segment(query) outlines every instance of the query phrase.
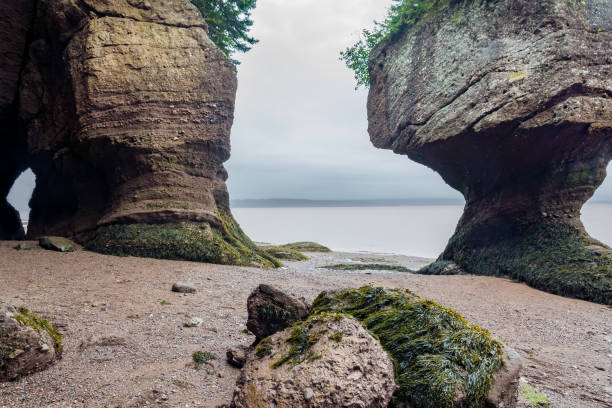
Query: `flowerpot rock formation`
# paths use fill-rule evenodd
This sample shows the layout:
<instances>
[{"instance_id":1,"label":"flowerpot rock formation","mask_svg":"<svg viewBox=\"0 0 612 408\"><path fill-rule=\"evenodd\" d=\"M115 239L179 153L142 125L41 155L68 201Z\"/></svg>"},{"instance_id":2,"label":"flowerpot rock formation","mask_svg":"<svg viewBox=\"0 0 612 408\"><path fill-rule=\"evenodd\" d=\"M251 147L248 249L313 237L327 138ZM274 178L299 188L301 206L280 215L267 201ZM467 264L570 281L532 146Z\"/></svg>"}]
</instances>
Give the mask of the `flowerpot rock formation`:
<instances>
[{"instance_id":1,"label":"flowerpot rock formation","mask_svg":"<svg viewBox=\"0 0 612 408\"><path fill-rule=\"evenodd\" d=\"M605 0L570 1L482 0L456 1L439 1L417 22L375 48L370 57L371 86L368 103L369 132L373 145L404 155L437 171L449 185L464 194L466 206L455 233L437 262L421 271L425 273L440 273L450 261L469 273L508 276L550 292L612 305L612 263L609 248L588 236L580 220L580 209L606 177L606 168L612 157L612 4Z\"/></svg>"},{"instance_id":2,"label":"flowerpot rock formation","mask_svg":"<svg viewBox=\"0 0 612 408\"><path fill-rule=\"evenodd\" d=\"M5 199L11 184L24 169L32 168L37 177L27 235L31 238L47 235L75 237L87 248L106 253L264 266L277 265L277 261L259 250L244 234L231 216L223 162L230 157L230 136L237 82L235 65L207 37L207 26L198 9L187 0L37 0L8 0L0 12L0 52L3 56L0 72L0 194L0 240L24 236L17 215ZM198 239L199 246L184 245L185 241Z\"/></svg>"}]
</instances>

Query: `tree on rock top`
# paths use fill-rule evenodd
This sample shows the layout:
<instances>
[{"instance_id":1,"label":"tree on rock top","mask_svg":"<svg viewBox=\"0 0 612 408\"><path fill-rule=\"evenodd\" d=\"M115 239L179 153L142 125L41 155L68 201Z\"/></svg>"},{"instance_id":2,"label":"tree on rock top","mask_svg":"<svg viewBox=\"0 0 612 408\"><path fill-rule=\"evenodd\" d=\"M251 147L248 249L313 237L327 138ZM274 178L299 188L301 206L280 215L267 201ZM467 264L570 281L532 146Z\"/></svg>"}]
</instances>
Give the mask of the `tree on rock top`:
<instances>
[{"instance_id":1,"label":"tree on rock top","mask_svg":"<svg viewBox=\"0 0 612 408\"><path fill-rule=\"evenodd\" d=\"M199 9L208 25L208 36L229 58L236 52L248 52L258 40L248 35L253 22L251 19L251 12L256 6L256 0L190 0ZM235 64L239 64L237 60L231 59Z\"/></svg>"}]
</instances>

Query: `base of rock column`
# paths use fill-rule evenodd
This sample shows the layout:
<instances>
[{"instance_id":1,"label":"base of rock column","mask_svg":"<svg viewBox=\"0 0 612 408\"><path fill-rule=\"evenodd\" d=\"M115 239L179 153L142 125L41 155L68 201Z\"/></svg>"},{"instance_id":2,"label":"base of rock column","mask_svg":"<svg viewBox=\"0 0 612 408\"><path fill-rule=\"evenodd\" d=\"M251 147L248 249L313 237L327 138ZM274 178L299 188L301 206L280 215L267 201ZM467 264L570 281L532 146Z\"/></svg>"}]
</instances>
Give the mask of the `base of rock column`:
<instances>
[{"instance_id":1,"label":"base of rock column","mask_svg":"<svg viewBox=\"0 0 612 408\"><path fill-rule=\"evenodd\" d=\"M246 266L272 268L282 266L282 263L256 246L245 234L230 214L218 213L221 220L221 226L214 226L208 223L184 222L156 224L118 224L102 226L91 232L81 234L77 239L89 250L110 255L143 257Z\"/></svg>"},{"instance_id":2,"label":"base of rock column","mask_svg":"<svg viewBox=\"0 0 612 408\"><path fill-rule=\"evenodd\" d=\"M418 273L427 274L449 274L449 270L458 270L458 268L445 268L451 262L455 262L464 272L481 275L505 276L551 293L601 303L612 306L612 249L589 236L585 232L566 224L541 222L527 225L510 225L482 228L459 228L448 244L444 252L437 261L421 269Z\"/></svg>"}]
</instances>

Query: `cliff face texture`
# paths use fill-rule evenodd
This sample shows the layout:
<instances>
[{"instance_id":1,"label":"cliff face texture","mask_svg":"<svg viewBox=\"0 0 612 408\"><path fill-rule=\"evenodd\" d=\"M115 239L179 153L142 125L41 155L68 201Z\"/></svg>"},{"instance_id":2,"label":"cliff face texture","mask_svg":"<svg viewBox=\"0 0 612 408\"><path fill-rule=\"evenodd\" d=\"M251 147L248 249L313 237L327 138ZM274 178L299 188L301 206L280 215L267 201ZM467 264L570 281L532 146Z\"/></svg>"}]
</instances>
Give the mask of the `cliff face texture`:
<instances>
[{"instance_id":1,"label":"cliff face texture","mask_svg":"<svg viewBox=\"0 0 612 408\"><path fill-rule=\"evenodd\" d=\"M604 179L612 154L612 4L606 0L491 1L481 0L455 1L442 1L418 23L373 51L370 61L371 86L368 103L369 131L373 145L402 154L437 171L450 186L462 192L467 202L464 213L446 249L437 262L422 272L439 274L450 260L469 273L507 275L548 291L610 304L612 300L612 265L609 248L587 236L580 219L580 208Z\"/></svg>"},{"instance_id":2,"label":"cliff face texture","mask_svg":"<svg viewBox=\"0 0 612 408\"><path fill-rule=\"evenodd\" d=\"M230 155L230 137L237 80L234 64L208 39L206 25L198 10L187 0L40 0L33 2L11 0L2 9L2 33L9 41L2 41L0 53L11 57L4 60L0 82L0 107L4 113L2 142L15 146L1 151L15 162L9 170L3 171L0 185L3 198L18 173L30 166L38 177L32 199L28 236L33 238L45 234L77 237L89 248L103 252L237 263L270 263L246 247L255 248L231 218L225 181L228 177L223 165ZM184 248L185 234L210 242L214 250L210 253ZM2 239L19 235L23 231L11 229L10 209L5 202L2 208ZM151 241L161 248L151 248Z\"/></svg>"}]
</instances>

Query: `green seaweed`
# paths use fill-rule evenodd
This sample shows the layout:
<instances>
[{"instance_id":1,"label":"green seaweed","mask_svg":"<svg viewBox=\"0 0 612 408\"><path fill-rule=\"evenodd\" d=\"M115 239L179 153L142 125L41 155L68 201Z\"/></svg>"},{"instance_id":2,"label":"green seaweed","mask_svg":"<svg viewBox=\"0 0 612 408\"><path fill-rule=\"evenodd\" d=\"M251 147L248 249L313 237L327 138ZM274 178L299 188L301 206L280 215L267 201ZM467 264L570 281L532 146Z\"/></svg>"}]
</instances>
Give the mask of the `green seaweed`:
<instances>
[{"instance_id":1,"label":"green seaweed","mask_svg":"<svg viewBox=\"0 0 612 408\"><path fill-rule=\"evenodd\" d=\"M269 254L273 257L277 259L287 260L302 261L310 259L300 252L296 250L290 248L279 246L260 246L260 249Z\"/></svg>"},{"instance_id":2,"label":"green seaweed","mask_svg":"<svg viewBox=\"0 0 612 408\"><path fill-rule=\"evenodd\" d=\"M604 244L592 239L577 229L566 224L550 222L527 225L514 225L496 228L461 229L451 239L445 251L435 263L418 270L422 274L439 274L442 269L440 263L451 260L458 264L465 272L478 275L506 276L520 282L524 282L533 287L550 293L612 305L612 258L607 254L586 247L593 245L607 248Z\"/></svg>"},{"instance_id":3,"label":"green seaweed","mask_svg":"<svg viewBox=\"0 0 612 408\"><path fill-rule=\"evenodd\" d=\"M63 341L62 334L47 320L32 312L28 309L24 307L16 307L17 314L11 317L18 322L23 325L29 326L39 333L43 330L47 332L53 341L55 350L58 355L63 351Z\"/></svg>"},{"instance_id":4,"label":"green seaweed","mask_svg":"<svg viewBox=\"0 0 612 408\"><path fill-rule=\"evenodd\" d=\"M256 356L260 358L264 358L263 357L271 354L271 349L270 338L268 337L263 339L258 343L258 344L255 350Z\"/></svg>"},{"instance_id":5,"label":"green seaweed","mask_svg":"<svg viewBox=\"0 0 612 408\"><path fill-rule=\"evenodd\" d=\"M326 329L320 329L314 332L312 328L322 322L328 322L334 320L340 320L346 316L336 313L332 313L319 312L319 313L310 315L306 320L298 322L290 328L291 332L290 336L286 341L291 344L291 348L278 360L272 364L271 368L278 368L287 362L291 367L295 367L305 361L313 361L322 357L311 352L311 348L318 342L325 330Z\"/></svg>"},{"instance_id":6,"label":"green seaweed","mask_svg":"<svg viewBox=\"0 0 612 408\"><path fill-rule=\"evenodd\" d=\"M416 408L453 408L459 394L464 395L460 407L479 407L489 392L493 375L503 365L501 344L493 339L487 331L469 323L456 312L429 300L423 300L408 290L371 287L363 287L358 289L349 289L333 292L322 292L313 302L312 313L329 312L348 314L362 323L380 342L382 346L390 355L394 362L396 382L400 389L395 393L393 404L406 403Z\"/></svg>"},{"instance_id":7,"label":"green seaweed","mask_svg":"<svg viewBox=\"0 0 612 408\"><path fill-rule=\"evenodd\" d=\"M197 351L192 354L192 359L195 365L195 369L199 369L201 365L207 362L212 360L216 360L216 356L212 353L207 351Z\"/></svg>"},{"instance_id":8,"label":"green seaweed","mask_svg":"<svg viewBox=\"0 0 612 408\"><path fill-rule=\"evenodd\" d=\"M297 242L293 243L289 243L280 246L283 248L294 249L292 250L303 252L322 252L324 253L331 252L331 249L315 242Z\"/></svg>"},{"instance_id":9,"label":"green seaweed","mask_svg":"<svg viewBox=\"0 0 612 408\"><path fill-rule=\"evenodd\" d=\"M541 392L531 385L524 381L521 381L519 387L518 395L519 401L523 403L527 408L552 408L552 405L548 401L547 397Z\"/></svg>"},{"instance_id":10,"label":"green seaweed","mask_svg":"<svg viewBox=\"0 0 612 408\"><path fill-rule=\"evenodd\" d=\"M330 265L318 267L318 268L322 268L334 270L345 270L349 271L354 270L382 270L386 271L409 272L414 272L414 271L402 266L397 265L377 264L336 264L334 265Z\"/></svg>"},{"instance_id":11,"label":"green seaweed","mask_svg":"<svg viewBox=\"0 0 612 408\"><path fill-rule=\"evenodd\" d=\"M270 268L282 266L282 263L269 254L261 250L247 237L231 215L219 212L222 228L216 228L207 223L184 222L180 223L156 224L119 224L103 226L94 231L80 236L80 240L86 249L105 254L120 256L132 256L179 260L248 266L254 266Z\"/></svg>"}]
</instances>

